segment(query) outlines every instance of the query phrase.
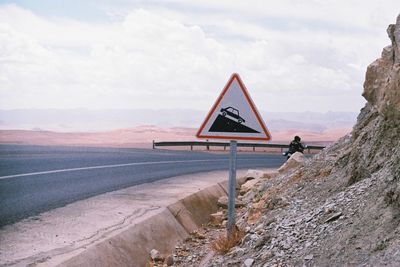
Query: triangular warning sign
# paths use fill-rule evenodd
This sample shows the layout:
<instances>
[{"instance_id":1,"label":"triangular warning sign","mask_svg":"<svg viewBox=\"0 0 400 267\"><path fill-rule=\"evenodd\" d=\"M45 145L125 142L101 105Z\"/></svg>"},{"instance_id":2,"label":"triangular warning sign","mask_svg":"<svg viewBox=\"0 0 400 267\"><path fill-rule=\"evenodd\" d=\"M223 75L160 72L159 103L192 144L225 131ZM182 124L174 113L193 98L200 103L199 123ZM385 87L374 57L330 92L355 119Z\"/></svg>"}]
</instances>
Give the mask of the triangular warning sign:
<instances>
[{"instance_id":1,"label":"triangular warning sign","mask_svg":"<svg viewBox=\"0 0 400 267\"><path fill-rule=\"evenodd\" d=\"M207 116L205 120L199 129L196 136L199 138L220 139L237 140L271 140L271 136L250 96L238 74L234 73L231 77Z\"/></svg>"}]
</instances>

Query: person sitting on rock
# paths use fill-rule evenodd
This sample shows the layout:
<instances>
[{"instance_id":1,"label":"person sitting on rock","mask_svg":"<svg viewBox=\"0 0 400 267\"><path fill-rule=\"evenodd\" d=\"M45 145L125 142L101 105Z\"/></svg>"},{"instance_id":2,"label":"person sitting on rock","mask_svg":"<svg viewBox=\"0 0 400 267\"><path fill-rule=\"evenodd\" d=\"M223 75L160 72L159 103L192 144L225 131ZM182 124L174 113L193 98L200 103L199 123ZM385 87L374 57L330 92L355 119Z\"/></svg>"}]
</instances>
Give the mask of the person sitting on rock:
<instances>
[{"instance_id":1,"label":"person sitting on rock","mask_svg":"<svg viewBox=\"0 0 400 267\"><path fill-rule=\"evenodd\" d=\"M283 155L287 156L287 159L289 159L291 155L295 153L295 152L299 152L303 153L305 147L304 146L301 142L301 138L299 136L295 136L294 138L289 145L289 150Z\"/></svg>"}]
</instances>

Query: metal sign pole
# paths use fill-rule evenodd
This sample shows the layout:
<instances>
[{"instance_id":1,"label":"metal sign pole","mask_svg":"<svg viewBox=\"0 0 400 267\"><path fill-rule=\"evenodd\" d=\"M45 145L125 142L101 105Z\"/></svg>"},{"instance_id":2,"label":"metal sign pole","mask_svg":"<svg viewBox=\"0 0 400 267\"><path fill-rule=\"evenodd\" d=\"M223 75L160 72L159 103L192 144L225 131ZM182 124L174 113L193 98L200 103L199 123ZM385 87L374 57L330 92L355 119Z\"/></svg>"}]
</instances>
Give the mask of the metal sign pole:
<instances>
[{"instance_id":1,"label":"metal sign pole","mask_svg":"<svg viewBox=\"0 0 400 267\"><path fill-rule=\"evenodd\" d=\"M234 230L235 222L235 208L236 186L236 170L237 148L237 142L231 139L230 144L230 149L229 172L229 181L228 204L228 213L227 232L228 238L229 240L232 236Z\"/></svg>"}]
</instances>

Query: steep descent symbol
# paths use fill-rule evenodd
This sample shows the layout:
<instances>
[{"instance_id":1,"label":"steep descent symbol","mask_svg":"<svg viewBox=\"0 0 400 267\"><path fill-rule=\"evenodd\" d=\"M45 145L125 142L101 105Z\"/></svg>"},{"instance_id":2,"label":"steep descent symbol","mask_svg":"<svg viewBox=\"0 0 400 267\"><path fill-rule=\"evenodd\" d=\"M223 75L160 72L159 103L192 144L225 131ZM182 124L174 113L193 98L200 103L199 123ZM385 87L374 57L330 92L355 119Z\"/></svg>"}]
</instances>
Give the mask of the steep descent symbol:
<instances>
[{"instance_id":1,"label":"steep descent symbol","mask_svg":"<svg viewBox=\"0 0 400 267\"><path fill-rule=\"evenodd\" d=\"M239 110L229 106L230 107L220 109L221 114L219 114L213 123L209 130L209 132L226 132L247 133L258 133L260 132L253 129L242 124L243 123L245 122L245 119L240 116Z\"/></svg>"}]
</instances>

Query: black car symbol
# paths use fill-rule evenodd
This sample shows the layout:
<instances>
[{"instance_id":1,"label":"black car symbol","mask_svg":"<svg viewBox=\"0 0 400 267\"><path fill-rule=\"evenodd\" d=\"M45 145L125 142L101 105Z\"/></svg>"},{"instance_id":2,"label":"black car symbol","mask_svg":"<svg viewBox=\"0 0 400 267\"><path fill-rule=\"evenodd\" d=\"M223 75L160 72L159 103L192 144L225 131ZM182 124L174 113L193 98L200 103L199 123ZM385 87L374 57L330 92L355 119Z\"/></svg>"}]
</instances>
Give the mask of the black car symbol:
<instances>
[{"instance_id":1,"label":"black car symbol","mask_svg":"<svg viewBox=\"0 0 400 267\"><path fill-rule=\"evenodd\" d=\"M223 116L225 117L227 115L236 119L237 119L238 123L240 124L245 121L239 114L239 110L238 110L234 108L229 106L230 107L224 108L223 108L220 110Z\"/></svg>"}]
</instances>

